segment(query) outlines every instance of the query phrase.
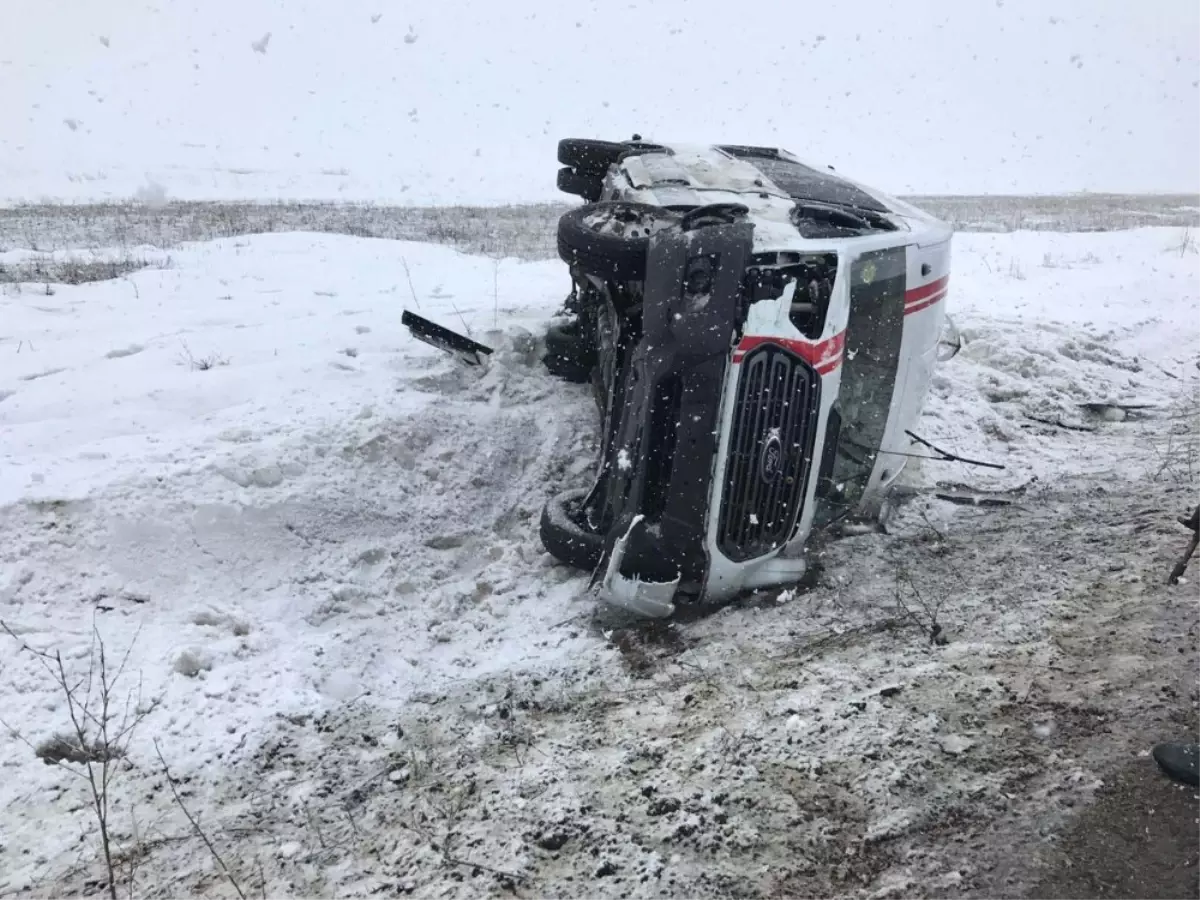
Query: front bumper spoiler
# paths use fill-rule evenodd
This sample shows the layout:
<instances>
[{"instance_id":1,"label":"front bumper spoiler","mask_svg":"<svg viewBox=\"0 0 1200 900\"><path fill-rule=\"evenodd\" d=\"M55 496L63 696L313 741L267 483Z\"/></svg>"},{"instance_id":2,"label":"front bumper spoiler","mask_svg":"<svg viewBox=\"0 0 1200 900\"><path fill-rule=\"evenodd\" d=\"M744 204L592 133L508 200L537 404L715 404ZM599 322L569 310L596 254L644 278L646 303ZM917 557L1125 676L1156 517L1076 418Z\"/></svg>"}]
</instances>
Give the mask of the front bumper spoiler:
<instances>
[{"instance_id":1,"label":"front bumper spoiler","mask_svg":"<svg viewBox=\"0 0 1200 900\"><path fill-rule=\"evenodd\" d=\"M680 576L669 582L648 582L636 577L631 578L621 574L620 570L631 533L645 517L638 515L634 519L629 528L615 543L599 590L600 599L604 602L642 617L653 618L665 618L672 615L675 609L673 598L681 580Z\"/></svg>"}]
</instances>

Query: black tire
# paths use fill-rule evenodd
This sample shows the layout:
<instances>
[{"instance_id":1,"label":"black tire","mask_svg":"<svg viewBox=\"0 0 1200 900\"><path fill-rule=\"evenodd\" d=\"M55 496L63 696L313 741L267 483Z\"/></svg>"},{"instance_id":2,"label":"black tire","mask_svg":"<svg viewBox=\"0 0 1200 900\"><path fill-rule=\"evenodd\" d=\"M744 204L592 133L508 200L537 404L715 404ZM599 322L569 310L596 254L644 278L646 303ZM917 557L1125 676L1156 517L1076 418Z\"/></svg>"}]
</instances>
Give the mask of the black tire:
<instances>
[{"instance_id":1,"label":"black tire","mask_svg":"<svg viewBox=\"0 0 1200 900\"><path fill-rule=\"evenodd\" d=\"M677 225L680 216L657 206L618 201L591 204L569 211L560 218L557 239L560 258L569 265L589 274L608 280L635 281L644 279L650 235L661 228ZM596 218L615 217L622 220L617 228L598 229L591 224Z\"/></svg>"},{"instance_id":2,"label":"black tire","mask_svg":"<svg viewBox=\"0 0 1200 900\"><path fill-rule=\"evenodd\" d=\"M605 174L610 166L616 163L626 147L623 143L586 139L562 139L558 145L558 159L561 164L571 168L581 175L601 176Z\"/></svg>"},{"instance_id":3,"label":"black tire","mask_svg":"<svg viewBox=\"0 0 1200 900\"><path fill-rule=\"evenodd\" d=\"M595 202L599 200L603 191L603 181L601 177L590 175L579 174L569 167L559 170L557 177L557 188L563 192L581 197L588 202Z\"/></svg>"},{"instance_id":4,"label":"black tire","mask_svg":"<svg viewBox=\"0 0 1200 900\"><path fill-rule=\"evenodd\" d=\"M550 374L572 383L584 384L590 381L596 362L596 350L593 343L582 334L578 328L555 325L549 328L546 337L546 352L543 362Z\"/></svg>"},{"instance_id":5,"label":"black tire","mask_svg":"<svg viewBox=\"0 0 1200 900\"><path fill-rule=\"evenodd\" d=\"M549 499L543 509L540 525L540 536L545 550L561 562L586 571L593 571L603 557L605 546L604 536L594 533L587 529L582 517L582 504L590 492L585 489L563 492Z\"/></svg>"}]
</instances>

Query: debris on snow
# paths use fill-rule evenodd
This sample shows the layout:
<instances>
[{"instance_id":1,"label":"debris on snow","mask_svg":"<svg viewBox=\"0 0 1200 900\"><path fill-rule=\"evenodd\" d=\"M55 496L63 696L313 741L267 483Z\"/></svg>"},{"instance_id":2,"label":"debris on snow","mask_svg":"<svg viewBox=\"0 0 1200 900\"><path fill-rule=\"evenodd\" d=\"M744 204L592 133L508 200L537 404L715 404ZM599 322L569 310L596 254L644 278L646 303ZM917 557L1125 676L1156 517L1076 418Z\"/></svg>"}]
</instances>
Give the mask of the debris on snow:
<instances>
[{"instance_id":1,"label":"debris on snow","mask_svg":"<svg viewBox=\"0 0 1200 900\"><path fill-rule=\"evenodd\" d=\"M214 665L210 656L200 650L188 649L179 653L176 658L173 667L176 672L187 677L194 678L204 671L210 671Z\"/></svg>"},{"instance_id":2,"label":"debris on snow","mask_svg":"<svg viewBox=\"0 0 1200 900\"><path fill-rule=\"evenodd\" d=\"M955 756L960 755L975 745L974 741L961 735L951 734L939 738L939 745L943 752Z\"/></svg>"}]
</instances>

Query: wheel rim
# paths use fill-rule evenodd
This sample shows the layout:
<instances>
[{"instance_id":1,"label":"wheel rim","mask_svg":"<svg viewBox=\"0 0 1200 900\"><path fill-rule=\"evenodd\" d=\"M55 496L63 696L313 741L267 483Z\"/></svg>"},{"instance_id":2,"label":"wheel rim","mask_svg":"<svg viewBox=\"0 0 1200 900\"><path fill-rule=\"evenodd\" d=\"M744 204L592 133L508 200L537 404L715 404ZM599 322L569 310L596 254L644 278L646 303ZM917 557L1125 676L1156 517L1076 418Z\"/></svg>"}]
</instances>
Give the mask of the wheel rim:
<instances>
[{"instance_id":1,"label":"wheel rim","mask_svg":"<svg viewBox=\"0 0 1200 900\"><path fill-rule=\"evenodd\" d=\"M591 493L578 497L570 498L563 503L563 511L568 521L585 534L594 536L596 532L592 529L588 520L586 503Z\"/></svg>"},{"instance_id":2,"label":"wheel rim","mask_svg":"<svg viewBox=\"0 0 1200 900\"><path fill-rule=\"evenodd\" d=\"M649 237L655 233L678 225L679 218L662 211L637 209L629 206L615 205L602 208L590 212L583 217L583 225L595 234L611 236L624 239Z\"/></svg>"}]
</instances>

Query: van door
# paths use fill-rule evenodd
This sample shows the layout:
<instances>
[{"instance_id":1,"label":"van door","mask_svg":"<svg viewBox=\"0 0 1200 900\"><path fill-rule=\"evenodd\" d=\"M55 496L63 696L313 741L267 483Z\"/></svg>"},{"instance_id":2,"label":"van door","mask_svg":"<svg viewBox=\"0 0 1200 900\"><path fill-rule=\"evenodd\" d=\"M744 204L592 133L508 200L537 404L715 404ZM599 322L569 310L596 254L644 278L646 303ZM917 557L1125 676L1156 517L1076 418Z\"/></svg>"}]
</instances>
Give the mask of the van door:
<instances>
[{"instance_id":1,"label":"van door","mask_svg":"<svg viewBox=\"0 0 1200 900\"><path fill-rule=\"evenodd\" d=\"M910 249L900 376L893 427L885 439L885 448L902 452L910 449L906 430L916 430L936 364L938 345L944 324L951 258L951 241L947 239L934 244L918 245Z\"/></svg>"},{"instance_id":2,"label":"van door","mask_svg":"<svg viewBox=\"0 0 1200 900\"><path fill-rule=\"evenodd\" d=\"M832 470L818 516L825 522L856 513L869 485L886 432L896 388L904 324L907 254L905 246L862 253L850 263L849 309L844 360L837 406L841 422Z\"/></svg>"}]
</instances>

